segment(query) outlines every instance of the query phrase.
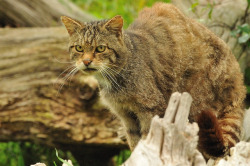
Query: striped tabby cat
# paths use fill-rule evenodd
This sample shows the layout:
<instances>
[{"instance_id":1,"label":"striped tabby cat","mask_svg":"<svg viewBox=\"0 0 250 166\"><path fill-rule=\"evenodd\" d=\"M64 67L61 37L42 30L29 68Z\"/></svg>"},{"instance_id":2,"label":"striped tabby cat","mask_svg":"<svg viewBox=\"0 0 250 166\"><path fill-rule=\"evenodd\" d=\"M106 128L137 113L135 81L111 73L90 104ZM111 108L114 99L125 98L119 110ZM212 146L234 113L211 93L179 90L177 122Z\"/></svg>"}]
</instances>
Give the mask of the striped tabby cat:
<instances>
[{"instance_id":1,"label":"striped tabby cat","mask_svg":"<svg viewBox=\"0 0 250 166\"><path fill-rule=\"evenodd\" d=\"M74 59L76 68L87 75L92 75L99 81L100 94L101 98L111 111L120 118L126 130L127 138L130 148L133 150L140 139L145 137L149 130L151 120L154 115L163 116L170 96L174 92L189 92L194 99L189 117L190 122L198 122L200 128L199 135L199 148L206 157L216 157L225 155L228 151L230 147L234 146L240 139L242 122L244 112L243 105L243 101L245 97L245 88L243 84L243 78L238 63L227 45L201 24L183 15L177 8L172 5L163 3L157 3L151 8L146 8L141 11L137 19L125 31L123 28L123 20L121 16L116 16L109 20L93 21L86 24L62 15L62 20L69 34L70 38L69 46L72 59Z\"/></svg>"}]
</instances>

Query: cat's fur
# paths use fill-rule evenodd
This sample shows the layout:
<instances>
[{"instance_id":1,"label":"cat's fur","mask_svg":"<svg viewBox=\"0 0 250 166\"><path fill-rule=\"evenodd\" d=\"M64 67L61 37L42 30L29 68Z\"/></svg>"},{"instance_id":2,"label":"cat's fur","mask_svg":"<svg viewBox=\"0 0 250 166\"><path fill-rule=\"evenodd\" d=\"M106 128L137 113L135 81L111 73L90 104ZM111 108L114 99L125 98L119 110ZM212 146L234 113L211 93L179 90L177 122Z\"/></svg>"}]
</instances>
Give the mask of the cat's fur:
<instances>
[{"instance_id":1,"label":"cat's fur","mask_svg":"<svg viewBox=\"0 0 250 166\"><path fill-rule=\"evenodd\" d=\"M163 3L157 3L151 8L146 8L141 11L137 19L131 24L127 30L123 30L123 20L121 16L117 16L109 20L104 20L87 23L82 23L68 17L63 16L62 20L68 30L70 37L70 48L71 56L75 56L77 68L87 74L95 76L99 83L100 87L100 96L113 113L117 115L121 120L126 129L129 146L133 149L141 138L147 135L152 117L155 115L163 116L170 96L174 92L189 92L192 96L194 100L192 104L189 118L190 122L198 122L200 129L199 149L207 156L222 156L233 146L239 141L244 111L243 108L243 101L245 97L245 88L243 84L243 78L238 63L227 45L201 24L183 15L177 8L172 5ZM108 46L103 53L98 53L95 48L100 45ZM77 52L74 45L79 45L83 47L84 52ZM88 66L83 64L87 62ZM97 71L88 69L97 69Z\"/></svg>"}]
</instances>

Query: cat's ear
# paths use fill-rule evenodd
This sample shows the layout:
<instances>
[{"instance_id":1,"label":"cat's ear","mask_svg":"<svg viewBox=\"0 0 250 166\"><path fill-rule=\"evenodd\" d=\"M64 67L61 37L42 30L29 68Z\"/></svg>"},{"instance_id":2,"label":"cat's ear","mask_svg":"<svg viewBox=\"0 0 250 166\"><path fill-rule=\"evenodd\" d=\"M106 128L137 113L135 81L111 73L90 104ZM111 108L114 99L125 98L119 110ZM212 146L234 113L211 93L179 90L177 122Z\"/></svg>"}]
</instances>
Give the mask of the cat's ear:
<instances>
[{"instance_id":1,"label":"cat's ear","mask_svg":"<svg viewBox=\"0 0 250 166\"><path fill-rule=\"evenodd\" d=\"M69 17L65 16L61 16L61 19L67 30L70 36L78 29L80 29L84 28L84 25L82 24L78 21Z\"/></svg>"},{"instance_id":2,"label":"cat's ear","mask_svg":"<svg viewBox=\"0 0 250 166\"><path fill-rule=\"evenodd\" d=\"M104 25L106 29L112 32L119 33L117 34L122 34L123 20L123 18L119 15L116 16L111 19Z\"/></svg>"}]
</instances>

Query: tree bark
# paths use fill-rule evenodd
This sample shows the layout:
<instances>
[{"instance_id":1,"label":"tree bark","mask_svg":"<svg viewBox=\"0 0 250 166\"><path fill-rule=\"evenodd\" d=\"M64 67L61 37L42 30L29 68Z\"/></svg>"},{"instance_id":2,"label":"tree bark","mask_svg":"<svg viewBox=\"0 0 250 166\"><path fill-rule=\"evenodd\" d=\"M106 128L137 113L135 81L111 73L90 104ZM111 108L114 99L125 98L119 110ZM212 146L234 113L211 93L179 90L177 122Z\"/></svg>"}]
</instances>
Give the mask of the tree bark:
<instances>
[{"instance_id":1,"label":"tree bark","mask_svg":"<svg viewBox=\"0 0 250 166\"><path fill-rule=\"evenodd\" d=\"M56 26L61 25L60 16L64 15L72 17L82 21L89 21L95 18L91 15L86 13L80 9L68 0L0 0L0 27L10 26L11 27L43 27Z\"/></svg>"},{"instance_id":2,"label":"tree bark","mask_svg":"<svg viewBox=\"0 0 250 166\"><path fill-rule=\"evenodd\" d=\"M117 137L117 131L120 126L120 122L103 107L99 101L98 95L97 82L92 78L84 78L80 72L67 81L63 78L71 71L62 72L71 65L67 49L68 35L64 27L57 28L36 28L0 29L0 79L0 141L24 141L28 140L54 147L67 149L78 155L78 158L85 159L84 162L92 162L97 161L91 155L99 156L100 162L106 162L122 148L126 147L126 143ZM66 84L61 88L59 87L63 84Z\"/></svg>"}]
</instances>

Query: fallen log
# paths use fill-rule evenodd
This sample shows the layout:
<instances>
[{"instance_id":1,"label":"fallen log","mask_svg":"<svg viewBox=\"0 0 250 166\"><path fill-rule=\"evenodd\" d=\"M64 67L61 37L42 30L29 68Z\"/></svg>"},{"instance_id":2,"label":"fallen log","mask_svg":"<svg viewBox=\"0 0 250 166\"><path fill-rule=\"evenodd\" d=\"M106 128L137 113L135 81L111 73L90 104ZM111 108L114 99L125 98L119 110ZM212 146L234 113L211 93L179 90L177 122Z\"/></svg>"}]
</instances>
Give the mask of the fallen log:
<instances>
[{"instance_id":1,"label":"fallen log","mask_svg":"<svg viewBox=\"0 0 250 166\"><path fill-rule=\"evenodd\" d=\"M68 37L65 28L36 28L0 29L0 79L0 141L31 141L49 146L72 151L75 156L79 161L90 162L99 162L105 165L113 155L119 153L120 149L127 147L125 142L117 137L117 131L120 126L120 122L112 115L99 103L97 83L93 79L83 77L80 72L69 81L65 80L65 77L69 71L62 73L70 65L69 55L67 51L67 47ZM99 155L99 160L94 159ZM65 86L61 87L62 83Z\"/></svg>"},{"instance_id":2,"label":"fallen log","mask_svg":"<svg viewBox=\"0 0 250 166\"><path fill-rule=\"evenodd\" d=\"M0 27L46 27L62 25L60 20L60 16L64 15L69 16L73 18L77 18L78 20L87 21L93 20L94 18L93 16L83 11L75 5L69 0L37 0L33 1L27 0L0 0Z\"/></svg>"}]
</instances>

